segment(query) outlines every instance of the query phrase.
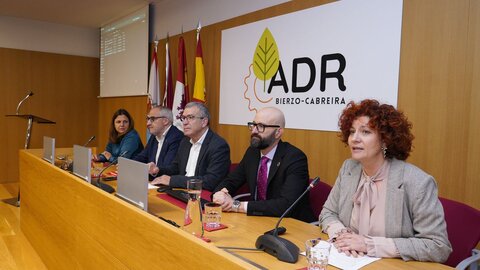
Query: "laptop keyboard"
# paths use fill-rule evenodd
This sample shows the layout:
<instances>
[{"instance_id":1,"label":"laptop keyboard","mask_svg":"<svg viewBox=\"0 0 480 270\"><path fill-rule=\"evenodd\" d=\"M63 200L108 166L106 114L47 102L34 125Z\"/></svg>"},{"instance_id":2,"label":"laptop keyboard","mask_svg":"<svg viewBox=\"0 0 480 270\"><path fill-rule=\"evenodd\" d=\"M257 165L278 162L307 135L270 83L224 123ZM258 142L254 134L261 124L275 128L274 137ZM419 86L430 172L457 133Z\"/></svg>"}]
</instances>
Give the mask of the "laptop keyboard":
<instances>
[{"instance_id":1,"label":"laptop keyboard","mask_svg":"<svg viewBox=\"0 0 480 270\"><path fill-rule=\"evenodd\" d=\"M187 191L181 190L177 190L169 189L164 191L166 192L165 193L185 203L188 203L189 196ZM204 205L204 204L209 202L209 201L203 198L201 198L201 205L203 209Z\"/></svg>"}]
</instances>

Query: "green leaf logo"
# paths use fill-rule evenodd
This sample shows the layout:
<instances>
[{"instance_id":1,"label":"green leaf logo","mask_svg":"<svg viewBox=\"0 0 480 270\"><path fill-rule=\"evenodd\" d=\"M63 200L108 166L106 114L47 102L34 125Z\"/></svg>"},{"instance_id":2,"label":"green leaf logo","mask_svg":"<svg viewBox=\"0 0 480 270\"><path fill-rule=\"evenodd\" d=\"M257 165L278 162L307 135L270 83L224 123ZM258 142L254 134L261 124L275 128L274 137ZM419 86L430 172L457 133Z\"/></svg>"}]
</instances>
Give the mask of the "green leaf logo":
<instances>
[{"instance_id":1,"label":"green leaf logo","mask_svg":"<svg viewBox=\"0 0 480 270\"><path fill-rule=\"evenodd\" d=\"M279 66L279 57L278 48L274 38L268 28L265 28L264 32L260 38L255 51L253 59L253 68L255 76L259 79L264 80L264 93L266 88L266 81L273 77L277 71Z\"/></svg>"}]
</instances>

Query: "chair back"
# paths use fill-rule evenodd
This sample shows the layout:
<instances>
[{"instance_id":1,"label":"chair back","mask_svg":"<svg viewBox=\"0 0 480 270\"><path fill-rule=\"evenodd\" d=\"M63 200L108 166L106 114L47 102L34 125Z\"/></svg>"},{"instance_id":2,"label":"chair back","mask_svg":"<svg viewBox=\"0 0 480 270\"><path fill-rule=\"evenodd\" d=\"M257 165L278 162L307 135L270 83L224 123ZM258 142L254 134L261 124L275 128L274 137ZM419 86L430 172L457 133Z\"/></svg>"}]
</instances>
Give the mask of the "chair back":
<instances>
[{"instance_id":1,"label":"chair back","mask_svg":"<svg viewBox=\"0 0 480 270\"><path fill-rule=\"evenodd\" d=\"M327 199L332 188L331 186L321 181L315 187L310 190L309 197L310 206L313 212L314 216L318 219L320 213L322 209L324 204ZM310 181L312 180L311 178Z\"/></svg>"},{"instance_id":2,"label":"chair back","mask_svg":"<svg viewBox=\"0 0 480 270\"><path fill-rule=\"evenodd\" d=\"M239 199L241 201L248 201L251 199L251 195L249 189L249 187L247 183L245 183L233 194L232 195L235 199ZM231 172L235 170L239 164L237 163L231 163L229 170L229 172Z\"/></svg>"},{"instance_id":3,"label":"chair back","mask_svg":"<svg viewBox=\"0 0 480 270\"><path fill-rule=\"evenodd\" d=\"M448 259L444 264L455 267L464 259L472 255L472 251L476 246L480 240L480 211L462 203L444 198L439 198L443 206L445 215L445 219L447 226L448 237L453 249L453 250Z\"/></svg>"}]
</instances>

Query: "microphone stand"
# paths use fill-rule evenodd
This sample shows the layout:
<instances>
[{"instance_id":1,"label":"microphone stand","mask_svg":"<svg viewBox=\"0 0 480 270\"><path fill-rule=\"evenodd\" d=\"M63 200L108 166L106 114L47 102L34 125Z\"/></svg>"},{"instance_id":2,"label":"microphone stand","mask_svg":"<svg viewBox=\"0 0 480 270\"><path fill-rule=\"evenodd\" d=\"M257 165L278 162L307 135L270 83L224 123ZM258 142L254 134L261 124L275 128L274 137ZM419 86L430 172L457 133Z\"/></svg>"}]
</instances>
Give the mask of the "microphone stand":
<instances>
[{"instance_id":1,"label":"microphone stand","mask_svg":"<svg viewBox=\"0 0 480 270\"><path fill-rule=\"evenodd\" d=\"M23 102L28 99L28 98L34 94L31 90L30 92L26 97L21 100L17 106L16 111L16 115L19 115L19 109Z\"/></svg>"},{"instance_id":2,"label":"microphone stand","mask_svg":"<svg viewBox=\"0 0 480 270\"><path fill-rule=\"evenodd\" d=\"M94 140L95 140L96 136L94 134L93 136L89 138L89 139L83 146L85 147L91 142Z\"/></svg>"},{"instance_id":3,"label":"microphone stand","mask_svg":"<svg viewBox=\"0 0 480 270\"><path fill-rule=\"evenodd\" d=\"M111 162L113 163L111 163L103 169L101 171L97 176L98 177L96 183L95 181L95 186L96 186L105 191L109 193L114 193L115 191L115 189L111 186L102 182L101 181L102 175L105 170L109 168L116 163Z\"/></svg>"},{"instance_id":4,"label":"microphone stand","mask_svg":"<svg viewBox=\"0 0 480 270\"><path fill-rule=\"evenodd\" d=\"M101 170L99 174L98 173L98 178L95 184L95 186L96 186L109 193L114 193L115 191L115 189L109 185L101 182L102 175L104 171L117 163L119 157L123 157L129 151L125 151L122 153L107 166Z\"/></svg>"},{"instance_id":5,"label":"microphone stand","mask_svg":"<svg viewBox=\"0 0 480 270\"><path fill-rule=\"evenodd\" d=\"M269 254L273 256L277 257L278 260L293 263L297 262L298 259L299 249L297 246L288 240L278 236L278 228L281 221L289 212L305 195L309 191L315 186L319 183L319 177L316 177L309 185L306 189L297 199L280 217L272 234L265 234L258 237L255 244L257 249L263 250Z\"/></svg>"}]
</instances>

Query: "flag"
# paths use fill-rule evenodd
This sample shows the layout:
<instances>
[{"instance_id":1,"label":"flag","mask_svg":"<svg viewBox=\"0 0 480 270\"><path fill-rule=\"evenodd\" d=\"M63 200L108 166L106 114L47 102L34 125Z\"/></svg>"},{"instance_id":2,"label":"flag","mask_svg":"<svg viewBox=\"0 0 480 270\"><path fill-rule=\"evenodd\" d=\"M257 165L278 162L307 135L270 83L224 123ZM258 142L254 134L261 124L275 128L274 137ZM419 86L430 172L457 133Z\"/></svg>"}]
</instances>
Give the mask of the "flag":
<instances>
[{"instance_id":1,"label":"flag","mask_svg":"<svg viewBox=\"0 0 480 270\"><path fill-rule=\"evenodd\" d=\"M173 101L173 89L172 78L171 63L169 49L168 37L167 35L166 48L166 75L164 92L164 96L162 106L172 109Z\"/></svg>"},{"instance_id":2,"label":"flag","mask_svg":"<svg viewBox=\"0 0 480 270\"><path fill-rule=\"evenodd\" d=\"M188 79L187 72L186 57L185 46L183 37L180 37L179 41L178 50L178 60L177 77L172 111L174 119L173 123L179 130L183 131L183 125L180 119L183 113L185 106L189 101L189 96Z\"/></svg>"},{"instance_id":3,"label":"flag","mask_svg":"<svg viewBox=\"0 0 480 270\"><path fill-rule=\"evenodd\" d=\"M158 68L157 50L157 46L158 42L155 42L154 50L153 52L151 65L150 70L150 72L148 90L147 112L151 109L152 106L161 104L160 103L160 91L159 87Z\"/></svg>"},{"instance_id":4,"label":"flag","mask_svg":"<svg viewBox=\"0 0 480 270\"><path fill-rule=\"evenodd\" d=\"M198 31L197 45L195 61L195 66L196 70L194 87L193 98L194 101L205 103L206 102L205 83L205 78L203 60L203 56L200 35Z\"/></svg>"}]
</instances>

